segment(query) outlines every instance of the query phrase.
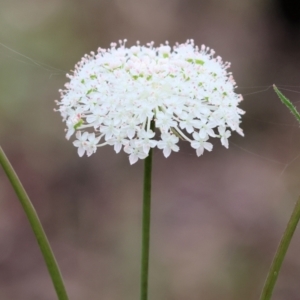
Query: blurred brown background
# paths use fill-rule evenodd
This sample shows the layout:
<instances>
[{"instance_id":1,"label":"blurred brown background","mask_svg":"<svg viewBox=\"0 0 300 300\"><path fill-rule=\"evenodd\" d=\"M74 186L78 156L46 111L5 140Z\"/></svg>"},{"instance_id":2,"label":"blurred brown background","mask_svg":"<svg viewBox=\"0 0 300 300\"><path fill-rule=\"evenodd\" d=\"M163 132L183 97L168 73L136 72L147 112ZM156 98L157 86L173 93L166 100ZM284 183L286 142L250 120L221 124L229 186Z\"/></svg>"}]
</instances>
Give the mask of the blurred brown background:
<instances>
[{"instance_id":1,"label":"blurred brown background","mask_svg":"<svg viewBox=\"0 0 300 300\"><path fill-rule=\"evenodd\" d=\"M0 141L29 194L40 216L61 268L71 300L130 300L139 298L142 181L143 161L130 167L126 153L116 155L111 147L100 148L93 157L79 158L72 143L64 139L64 125L59 114L53 112L54 102L67 79L65 75L84 54L126 37L130 46L139 40L143 43L154 40L157 45L167 40L172 44L193 38L198 45L205 44L214 49L224 60L232 63L231 70L245 100L240 106L247 112L243 119L244 138L233 134L229 151L215 142L213 151L197 159L193 149L182 142L180 152L165 159L158 149L154 155L152 231L150 281L150 299L161 300L254 300L258 298L274 253L300 191L300 133L298 124L269 87L275 82L295 104L300 99L300 66L299 5L297 1L244 1L148 0L88 0L84 1L58 0L0 0ZM56 299L49 276L26 218L4 172L0 169L0 300L49 300ZM300 229L297 230L275 289L274 300L300 300Z\"/></svg>"}]
</instances>

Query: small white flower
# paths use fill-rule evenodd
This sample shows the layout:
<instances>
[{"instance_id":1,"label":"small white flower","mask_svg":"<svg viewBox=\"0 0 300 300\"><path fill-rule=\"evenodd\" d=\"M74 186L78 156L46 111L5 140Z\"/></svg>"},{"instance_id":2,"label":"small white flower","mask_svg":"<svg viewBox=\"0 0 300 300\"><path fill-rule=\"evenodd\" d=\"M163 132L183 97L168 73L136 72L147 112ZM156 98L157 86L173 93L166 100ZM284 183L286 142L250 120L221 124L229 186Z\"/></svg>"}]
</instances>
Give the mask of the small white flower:
<instances>
[{"instance_id":1,"label":"small white flower","mask_svg":"<svg viewBox=\"0 0 300 300\"><path fill-rule=\"evenodd\" d=\"M231 132L224 127L218 127L218 129L221 140L222 145L227 148L229 147L228 139L231 135Z\"/></svg>"},{"instance_id":2,"label":"small white flower","mask_svg":"<svg viewBox=\"0 0 300 300\"><path fill-rule=\"evenodd\" d=\"M99 143L100 137L96 137L95 134L96 133L92 133L90 134L89 134L88 138L88 142L86 144L86 148L87 156L89 156L96 152L98 141Z\"/></svg>"},{"instance_id":3,"label":"small white flower","mask_svg":"<svg viewBox=\"0 0 300 300\"><path fill-rule=\"evenodd\" d=\"M79 130L76 134L77 141L76 139L73 143L73 145L76 147L78 147L78 154L81 158L83 156L88 147L87 146L87 139L89 134L87 133L89 132L84 132L82 135L80 131Z\"/></svg>"},{"instance_id":4,"label":"small white flower","mask_svg":"<svg viewBox=\"0 0 300 300\"><path fill-rule=\"evenodd\" d=\"M196 153L198 157L202 155L204 151L205 148L207 151L211 151L213 147L214 146L210 143L205 141L209 138L208 137L207 135L204 139L201 135L201 134L194 132L193 135L194 141L191 142L191 147L195 149L196 149Z\"/></svg>"},{"instance_id":5,"label":"small white flower","mask_svg":"<svg viewBox=\"0 0 300 300\"><path fill-rule=\"evenodd\" d=\"M126 136L119 135L115 137L108 140L107 141L108 144L114 146L114 149L116 153L119 153L124 145L126 145L130 142L126 139Z\"/></svg>"},{"instance_id":6,"label":"small white flower","mask_svg":"<svg viewBox=\"0 0 300 300\"><path fill-rule=\"evenodd\" d=\"M206 123L206 121L202 121L200 126L199 135L202 139L204 139L209 136L214 137L216 137L216 135L213 130L213 129L215 126L213 122Z\"/></svg>"},{"instance_id":7,"label":"small white flower","mask_svg":"<svg viewBox=\"0 0 300 300\"><path fill-rule=\"evenodd\" d=\"M174 135L170 134L162 134L161 136L162 140L158 142L157 146L159 149L163 149L163 153L166 158L170 155L172 150L176 152L180 151L179 150L179 148L176 144L178 143L179 139L179 138Z\"/></svg>"},{"instance_id":8,"label":"small white flower","mask_svg":"<svg viewBox=\"0 0 300 300\"><path fill-rule=\"evenodd\" d=\"M155 135L155 133L151 130L147 131L143 130L139 133L140 140L136 142L142 147L145 154L148 155L150 148L152 148L156 147L158 142L157 141L152 139Z\"/></svg>"},{"instance_id":9,"label":"small white flower","mask_svg":"<svg viewBox=\"0 0 300 300\"><path fill-rule=\"evenodd\" d=\"M71 75L66 75L70 80L65 86L65 90L60 90L61 98L57 103L64 122L66 122L66 136L68 140L76 131L76 139L73 143L78 149L78 155L82 157L85 153L89 156L96 152L99 147L110 144L118 154L123 149L127 153L131 164L148 156L150 149L156 147L162 150L165 157L169 156L172 151L179 152L178 143L180 139L188 141L199 157L205 150L212 151L212 145L208 140L212 138L220 138L222 145L228 148L228 139L234 130L243 136L243 132L240 126L241 116L244 112L238 107L242 97L234 92L236 86L231 74L227 72L230 64L222 61L219 56L214 57L214 51L204 46L198 48L191 39L183 44L176 44L173 48L166 43L155 48L153 41L145 46L138 44L127 49L125 40L118 46L114 42L109 49L98 49L97 53L93 52L89 55L85 55L77 65ZM156 131L150 128L153 121Z\"/></svg>"},{"instance_id":10,"label":"small white flower","mask_svg":"<svg viewBox=\"0 0 300 300\"><path fill-rule=\"evenodd\" d=\"M130 164L133 164L139 160L137 159L143 159L147 157L149 155L145 153L141 147L137 147L135 144L137 143L134 141L130 141L130 143L129 143L124 147L124 151L129 154L130 154L129 157Z\"/></svg>"}]
</instances>

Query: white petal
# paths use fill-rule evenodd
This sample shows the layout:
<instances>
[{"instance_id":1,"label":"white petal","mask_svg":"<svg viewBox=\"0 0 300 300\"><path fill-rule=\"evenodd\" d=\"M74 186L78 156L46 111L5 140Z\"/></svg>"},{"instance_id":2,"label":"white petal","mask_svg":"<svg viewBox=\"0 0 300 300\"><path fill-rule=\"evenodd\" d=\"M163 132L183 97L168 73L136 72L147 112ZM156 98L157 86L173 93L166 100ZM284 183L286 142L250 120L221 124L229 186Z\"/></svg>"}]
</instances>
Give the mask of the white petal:
<instances>
[{"instance_id":1,"label":"white petal","mask_svg":"<svg viewBox=\"0 0 300 300\"><path fill-rule=\"evenodd\" d=\"M83 147L79 147L78 150L78 155L81 157L84 155L85 151Z\"/></svg>"},{"instance_id":2,"label":"white petal","mask_svg":"<svg viewBox=\"0 0 300 300\"><path fill-rule=\"evenodd\" d=\"M204 148L208 151L212 151L213 147L213 145L212 144L208 142L204 142Z\"/></svg>"},{"instance_id":3,"label":"white petal","mask_svg":"<svg viewBox=\"0 0 300 300\"><path fill-rule=\"evenodd\" d=\"M120 143L115 143L114 145L114 149L116 153L119 153L120 152L122 148L122 144Z\"/></svg>"},{"instance_id":4,"label":"white petal","mask_svg":"<svg viewBox=\"0 0 300 300\"><path fill-rule=\"evenodd\" d=\"M180 148L178 147L180 146L174 145L173 144L171 149L175 152L178 152Z\"/></svg>"},{"instance_id":5,"label":"white petal","mask_svg":"<svg viewBox=\"0 0 300 300\"><path fill-rule=\"evenodd\" d=\"M191 147L195 149L198 149L200 147L200 143L197 141L192 141L191 143Z\"/></svg>"},{"instance_id":6,"label":"white petal","mask_svg":"<svg viewBox=\"0 0 300 300\"><path fill-rule=\"evenodd\" d=\"M138 160L138 156L136 154L132 154L129 156L129 160L131 165L137 162Z\"/></svg>"},{"instance_id":7,"label":"white petal","mask_svg":"<svg viewBox=\"0 0 300 300\"><path fill-rule=\"evenodd\" d=\"M198 157L202 155L204 151L204 149L201 145L200 147L196 149L196 153Z\"/></svg>"},{"instance_id":8,"label":"white petal","mask_svg":"<svg viewBox=\"0 0 300 300\"><path fill-rule=\"evenodd\" d=\"M129 139L132 139L133 138L135 134L135 130L131 128L127 130L127 134Z\"/></svg>"},{"instance_id":9,"label":"white petal","mask_svg":"<svg viewBox=\"0 0 300 300\"><path fill-rule=\"evenodd\" d=\"M171 149L169 148L164 148L163 151L163 153L166 158L170 156L169 155L171 154Z\"/></svg>"},{"instance_id":10,"label":"white petal","mask_svg":"<svg viewBox=\"0 0 300 300\"><path fill-rule=\"evenodd\" d=\"M69 140L71 136L72 136L75 131L76 130L72 127L73 128L69 128L66 135L66 139L68 139Z\"/></svg>"}]
</instances>

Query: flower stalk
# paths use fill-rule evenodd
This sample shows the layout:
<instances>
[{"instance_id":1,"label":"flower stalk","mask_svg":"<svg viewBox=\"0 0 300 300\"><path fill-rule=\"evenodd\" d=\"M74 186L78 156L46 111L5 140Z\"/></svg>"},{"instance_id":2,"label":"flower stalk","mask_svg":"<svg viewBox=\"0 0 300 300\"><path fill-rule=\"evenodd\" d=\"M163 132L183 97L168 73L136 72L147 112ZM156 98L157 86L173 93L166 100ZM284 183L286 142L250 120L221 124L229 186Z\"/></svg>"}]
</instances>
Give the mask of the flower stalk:
<instances>
[{"instance_id":1,"label":"flower stalk","mask_svg":"<svg viewBox=\"0 0 300 300\"><path fill-rule=\"evenodd\" d=\"M300 197L299 197L287 226L279 245L270 268L266 281L264 285L260 300L270 300L278 277L279 272L281 267L287 251L300 218Z\"/></svg>"},{"instance_id":2,"label":"flower stalk","mask_svg":"<svg viewBox=\"0 0 300 300\"><path fill-rule=\"evenodd\" d=\"M47 238L37 214L24 188L17 175L5 154L1 146L0 147L0 162L21 204L31 226L45 261L46 265L54 286L57 296L58 300L68 300L67 294L61 274L57 263Z\"/></svg>"},{"instance_id":3,"label":"flower stalk","mask_svg":"<svg viewBox=\"0 0 300 300\"><path fill-rule=\"evenodd\" d=\"M148 156L145 160L144 167L144 175L143 206L142 229L142 242L141 265L141 277L140 296L140 300L148 300L148 286L149 264L150 237L150 231L151 209L151 186L152 164L152 154L153 150L151 148ZM154 123L152 120L151 127L154 131Z\"/></svg>"}]
</instances>

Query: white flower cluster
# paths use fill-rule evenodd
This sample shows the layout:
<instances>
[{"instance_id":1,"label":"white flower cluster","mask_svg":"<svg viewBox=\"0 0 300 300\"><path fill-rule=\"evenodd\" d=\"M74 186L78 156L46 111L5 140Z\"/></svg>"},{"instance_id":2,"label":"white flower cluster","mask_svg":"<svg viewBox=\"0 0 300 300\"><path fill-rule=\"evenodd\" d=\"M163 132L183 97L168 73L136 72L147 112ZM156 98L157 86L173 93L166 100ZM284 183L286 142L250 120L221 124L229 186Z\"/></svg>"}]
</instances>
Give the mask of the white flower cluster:
<instances>
[{"instance_id":1,"label":"white flower cluster","mask_svg":"<svg viewBox=\"0 0 300 300\"><path fill-rule=\"evenodd\" d=\"M129 155L130 164L147 157L150 149L156 147L163 150L164 157L168 157L172 151L179 152L178 139L188 141L199 157L206 150L211 151L213 146L208 141L210 137L220 138L222 145L228 148L228 140L233 130L243 135L242 129L239 127L241 114L245 113L237 106L243 97L233 92L236 86L231 73L226 72L231 64L222 62L221 56L214 57L214 51L203 45L200 50L191 39L183 44L177 44L172 48L166 43L155 48L153 42L143 46L138 43L134 46L127 48L124 41L119 41L119 46L114 42L109 49L98 49L97 53L93 52L89 55L85 55L80 62L76 65L72 75L67 75L71 81L65 85L66 90L60 90L61 100L57 101L58 109L67 125L67 140L76 132L76 139L73 143L78 149L79 156L94 154L99 146L112 145L117 153L123 148Z\"/></svg>"}]
</instances>

